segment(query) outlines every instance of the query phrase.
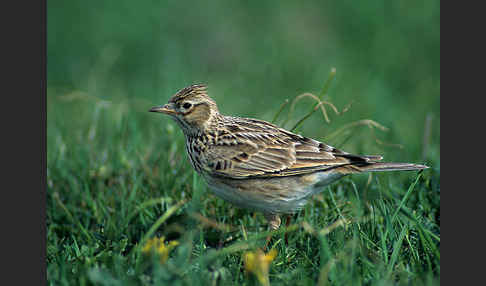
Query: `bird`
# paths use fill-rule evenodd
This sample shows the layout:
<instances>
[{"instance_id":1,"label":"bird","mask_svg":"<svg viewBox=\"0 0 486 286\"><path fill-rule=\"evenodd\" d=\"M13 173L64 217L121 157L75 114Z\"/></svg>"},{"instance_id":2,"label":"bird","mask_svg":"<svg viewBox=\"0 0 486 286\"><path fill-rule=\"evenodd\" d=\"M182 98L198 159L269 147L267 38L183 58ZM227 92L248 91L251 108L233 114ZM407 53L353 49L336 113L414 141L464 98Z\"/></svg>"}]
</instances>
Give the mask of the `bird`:
<instances>
[{"instance_id":1,"label":"bird","mask_svg":"<svg viewBox=\"0 0 486 286\"><path fill-rule=\"evenodd\" d=\"M357 155L346 152L314 139L294 133L263 120L223 115L219 111L217 104L208 94L206 84L193 84L178 91L169 100L167 104L153 107L148 111L169 115L177 124L185 135L185 147L191 164L197 173L202 176L215 195L241 208L262 212L271 231L278 230L281 224L280 216L294 214L303 208L312 195L322 192L325 187L347 175L368 172L395 171L409 171L425 169L429 166L411 163L379 162L384 158L379 155Z\"/></svg>"}]
</instances>

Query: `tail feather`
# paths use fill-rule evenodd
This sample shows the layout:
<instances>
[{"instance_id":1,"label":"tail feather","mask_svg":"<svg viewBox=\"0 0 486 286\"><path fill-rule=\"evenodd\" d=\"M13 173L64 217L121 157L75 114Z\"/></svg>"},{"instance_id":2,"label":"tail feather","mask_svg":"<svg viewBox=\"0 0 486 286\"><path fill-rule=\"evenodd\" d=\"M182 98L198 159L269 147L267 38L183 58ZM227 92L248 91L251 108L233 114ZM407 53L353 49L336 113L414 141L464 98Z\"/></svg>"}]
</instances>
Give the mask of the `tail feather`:
<instances>
[{"instance_id":1,"label":"tail feather","mask_svg":"<svg viewBox=\"0 0 486 286\"><path fill-rule=\"evenodd\" d=\"M427 166L418 164L406 163L381 162L373 162L375 163L371 163L368 165L360 166L359 169L363 172L367 172L388 171L408 171L425 169L430 168Z\"/></svg>"}]
</instances>

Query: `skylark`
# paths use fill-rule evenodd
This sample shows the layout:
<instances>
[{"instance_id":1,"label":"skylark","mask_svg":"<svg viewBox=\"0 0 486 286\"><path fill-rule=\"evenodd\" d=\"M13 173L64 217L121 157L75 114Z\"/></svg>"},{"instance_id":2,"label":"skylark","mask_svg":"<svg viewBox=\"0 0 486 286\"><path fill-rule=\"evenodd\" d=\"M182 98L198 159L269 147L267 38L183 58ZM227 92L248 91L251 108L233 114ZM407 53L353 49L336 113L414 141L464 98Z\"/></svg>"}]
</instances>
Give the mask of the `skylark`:
<instances>
[{"instance_id":1,"label":"skylark","mask_svg":"<svg viewBox=\"0 0 486 286\"><path fill-rule=\"evenodd\" d=\"M268 221L270 229L277 230L281 223L280 214L290 214L302 209L311 195L324 191L324 187L349 174L366 172L387 171L418 170L428 168L427 166L408 163L395 163L379 162L383 156L356 155L348 153L316 140L299 135L262 120L221 115L215 101L208 96L205 85L192 85L179 91L164 105L151 108L149 112L159 112L169 115L181 128L186 138L186 150L192 166L205 180L213 192L221 198L240 207L262 212Z\"/></svg>"}]
</instances>

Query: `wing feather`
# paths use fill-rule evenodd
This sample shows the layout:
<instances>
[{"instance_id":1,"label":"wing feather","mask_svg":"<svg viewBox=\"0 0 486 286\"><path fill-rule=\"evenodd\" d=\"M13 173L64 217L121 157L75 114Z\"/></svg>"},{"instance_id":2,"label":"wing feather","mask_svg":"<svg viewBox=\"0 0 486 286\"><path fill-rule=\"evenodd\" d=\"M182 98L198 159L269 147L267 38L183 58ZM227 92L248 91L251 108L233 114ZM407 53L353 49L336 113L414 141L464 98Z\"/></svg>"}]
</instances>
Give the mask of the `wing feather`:
<instances>
[{"instance_id":1,"label":"wing feather","mask_svg":"<svg viewBox=\"0 0 486 286\"><path fill-rule=\"evenodd\" d=\"M226 162L212 166L212 171L218 175L234 178L267 177L289 176L310 173L357 163L365 163L371 160L380 160L381 156L362 156L350 154L313 139L292 133L267 122L259 120L233 117L227 117L225 121L230 122L226 127L224 136L220 136L221 140L209 146L207 162L224 161ZM234 144L236 138L237 145Z\"/></svg>"}]
</instances>

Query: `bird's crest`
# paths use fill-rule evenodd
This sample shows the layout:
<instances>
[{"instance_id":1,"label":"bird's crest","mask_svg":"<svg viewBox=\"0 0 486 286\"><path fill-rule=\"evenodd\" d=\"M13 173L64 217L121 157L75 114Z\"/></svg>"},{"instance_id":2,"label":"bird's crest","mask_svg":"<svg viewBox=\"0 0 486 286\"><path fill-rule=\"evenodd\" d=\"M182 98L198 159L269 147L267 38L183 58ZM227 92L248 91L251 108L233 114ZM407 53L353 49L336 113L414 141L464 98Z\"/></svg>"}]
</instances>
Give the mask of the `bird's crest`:
<instances>
[{"instance_id":1,"label":"bird's crest","mask_svg":"<svg viewBox=\"0 0 486 286\"><path fill-rule=\"evenodd\" d=\"M184 88L178 91L169 101L170 102L175 102L185 98L191 95L203 95L207 96L206 90L207 86L203 84L194 84L192 85Z\"/></svg>"}]
</instances>

